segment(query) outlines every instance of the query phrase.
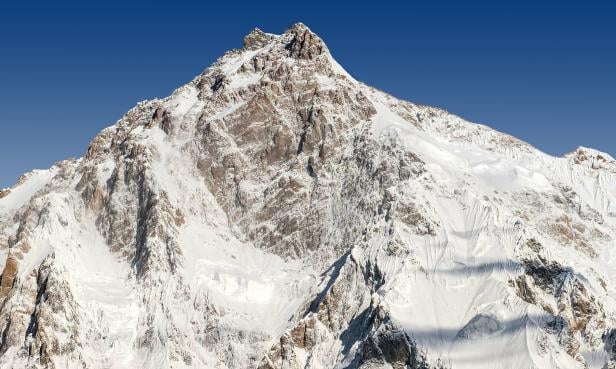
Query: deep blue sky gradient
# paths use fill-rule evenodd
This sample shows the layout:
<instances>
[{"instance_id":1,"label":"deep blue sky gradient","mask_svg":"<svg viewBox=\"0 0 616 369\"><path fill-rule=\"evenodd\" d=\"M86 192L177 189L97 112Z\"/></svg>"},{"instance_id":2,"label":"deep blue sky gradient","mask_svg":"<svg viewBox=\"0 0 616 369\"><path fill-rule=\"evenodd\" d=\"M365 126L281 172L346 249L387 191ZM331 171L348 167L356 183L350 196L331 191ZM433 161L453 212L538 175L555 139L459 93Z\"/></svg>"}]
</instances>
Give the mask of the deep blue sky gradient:
<instances>
[{"instance_id":1,"label":"deep blue sky gradient","mask_svg":"<svg viewBox=\"0 0 616 369\"><path fill-rule=\"evenodd\" d=\"M553 155L561 155L580 145L597 148L616 156L616 9L614 2L542 2L506 1L478 2L444 1L347 3L334 1L270 2L157 2L34 2L1 1L0 6L0 187L12 185L20 174L35 168L44 168L61 159L82 156L92 136L113 123L140 100L166 96L208 66L228 49L241 46L243 36L255 26L272 33L280 33L289 25L301 20L324 39L335 57L354 77L400 98L441 107L474 122L480 122L516 136Z\"/></svg>"}]
</instances>

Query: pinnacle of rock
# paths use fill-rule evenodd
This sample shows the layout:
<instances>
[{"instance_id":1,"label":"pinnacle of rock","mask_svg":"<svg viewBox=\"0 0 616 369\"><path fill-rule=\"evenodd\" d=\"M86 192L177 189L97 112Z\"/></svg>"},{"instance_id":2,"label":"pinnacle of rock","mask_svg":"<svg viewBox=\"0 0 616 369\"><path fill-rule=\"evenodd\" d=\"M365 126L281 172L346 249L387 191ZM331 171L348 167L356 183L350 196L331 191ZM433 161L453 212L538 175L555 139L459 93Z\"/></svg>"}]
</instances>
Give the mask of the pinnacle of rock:
<instances>
[{"instance_id":1,"label":"pinnacle of rock","mask_svg":"<svg viewBox=\"0 0 616 369\"><path fill-rule=\"evenodd\" d=\"M291 57L302 59L313 59L322 54L327 49L321 38L314 33L306 26L302 23L295 23L284 33L292 35L291 41L287 44L287 48Z\"/></svg>"},{"instance_id":2,"label":"pinnacle of rock","mask_svg":"<svg viewBox=\"0 0 616 369\"><path fill-rule=\"evenodd\" d=\"M258 28L254 28L249 34L244 37L244 43L243 41L244 48L251 50L260 48L266 45L274 36L267 34Z\"/></svg>"}]
</instances>

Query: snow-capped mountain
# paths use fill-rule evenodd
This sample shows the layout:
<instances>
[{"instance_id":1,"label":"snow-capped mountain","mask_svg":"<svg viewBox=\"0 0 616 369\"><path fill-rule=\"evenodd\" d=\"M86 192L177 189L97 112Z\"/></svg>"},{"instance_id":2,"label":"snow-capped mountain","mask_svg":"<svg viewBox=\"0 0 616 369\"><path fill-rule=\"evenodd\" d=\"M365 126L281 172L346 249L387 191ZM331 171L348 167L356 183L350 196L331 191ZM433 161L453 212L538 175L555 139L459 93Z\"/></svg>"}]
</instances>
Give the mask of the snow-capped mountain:
<instances>
[{"instance_id":1,"label":"snow-capped mountain","mask_svg":"<svg viewBox=\"0 0 616 369\"><path fill-rule=\"evenodd\" d=\"M278 36L256 29L245 37L243 49L233 50L168 98L142 102L93 139L84 157L25 174L15 186L0 193L0 368L309 368L615 368L616 360L616 161L606 154L582 147L562 158L552 157L519 140L438 109L404 102L355 80L333 58L321 39L300 23Z\"/></svg>"}]
</instances>

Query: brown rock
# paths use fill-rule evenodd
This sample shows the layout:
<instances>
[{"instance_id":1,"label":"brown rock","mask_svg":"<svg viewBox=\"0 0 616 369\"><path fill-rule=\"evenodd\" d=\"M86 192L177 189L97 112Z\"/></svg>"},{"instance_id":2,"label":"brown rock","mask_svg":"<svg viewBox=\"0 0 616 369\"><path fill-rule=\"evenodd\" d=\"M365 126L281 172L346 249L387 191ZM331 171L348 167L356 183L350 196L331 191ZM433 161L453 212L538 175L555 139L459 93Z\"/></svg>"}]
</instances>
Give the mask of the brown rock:
<instances>
[{"instance_id":1,"label":"brown rock","mask_svg":"<svg viewBox=\"0 0 616 369\"><path fill-rule=\"evenodd\" d=\"M0 190L0 199L1 199L7 196L11 193L11 190L9 189L2 189L4 190Z\"/></svg>"},{"instance_id":2,"label":"brown rock","mask_svg":"<svg viewBox=\"0 0 616 369\"><path fill-rule=\"evenodd\" d=\"M325 46L322 40L308 29L303 23L297 23L290 28L288 32L292 33L294 36L290 43L287 46L290 56L299 59L307 59L311 60L322 54L325 49Z\"/></svg>"},{"instance_id":3,"label":"brown rock","mask_svg":"<svg viewBox=\"0 0 616 369\"><path fill-rule=\"evenodd\" d=\"M6 297L13 286L14 280L18 270L18 262L16 258L15 259L12 255L7 258L2 274L0 278L0 298Z\"/></svg>"},{"instance_id":4,"label":"brown rock","mask_svg":"<svg viewBox=\"0 0 616 369\"><path fill-rule=\"evenodd\" d=\"M265 33L258 28L254 28L249 34L245 36L243 42L244 48L251 50L257 49L262 47L268 42L272 39L272 36Z\"/></svg>"}]
</instances>

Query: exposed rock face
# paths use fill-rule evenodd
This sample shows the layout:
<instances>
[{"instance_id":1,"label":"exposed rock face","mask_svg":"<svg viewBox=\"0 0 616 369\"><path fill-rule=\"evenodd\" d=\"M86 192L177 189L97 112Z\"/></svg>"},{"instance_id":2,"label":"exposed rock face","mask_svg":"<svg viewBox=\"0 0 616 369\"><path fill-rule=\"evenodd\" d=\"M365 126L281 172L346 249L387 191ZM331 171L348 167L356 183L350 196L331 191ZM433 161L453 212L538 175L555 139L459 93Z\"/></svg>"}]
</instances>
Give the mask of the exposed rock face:
<instances>
[{"instance_id":1,"label":"exposed rock face","mask_svg":"<svg viewBox=\"0 0 616 369\"><path fill-rule=\"evenodd\" d=\"M296 24L279 36L255 30L245 37L243 49L229 51L207 70L165 99L142 102L92 140L83 159L60 162L49 170L29 172L12 188L0 194L0 367L21 368L341 368L599 368L616 366L613 242L616 232L616 176L610 156L585 148L564 158L552 158L516 139L436 109L404 102L357 82L335 62L323 41L303 24Z\"/></svg>"},{"instance_id":2,"label":"exposed rock face","mask_svg":"<svg viewBox=\"0 0 616 369\"><path fill-rule=\"evenodd\" d=\"M595 170L607 170L616 173L616 160L609 155L589 148L580 147L565 156L573 163L577 165Z\"/></svg>"},{"instance_id":3,"label":"exposed rock face","mask_svg":"<svg viewBox=\"0 0 616 369\"><path fill-rule=\"evenodd\" d=\"M265 33L256 27L255 29L248 34L244 39L244 48L255 50L260 48L266 46L267 43L273 39L273 36Z\"/></svg>"},{"instance_id":4,"label":"exposed rock face","mask_svg":"<svg viewBox=\"0 0 616 369\"><path fill-rule=\"evenodd\" d=\"M12 289L15 277L17 273L17 266L18 264L16 258L12 256L8 256L5 262L4 269L0 277L0 299L5 298L9 291Z\"/></svg>"},{"instance_id":5,"label":"exposed rock face","mask_svg":"<svg viewBox=\"0 0 616 369\"><path fill-rule=\"evenodd\" d=\"M0 191L0 198L2 198L8 196L10 193L10 189L3 189L1 190Z\"/></svg>"},{"instance_id":6,"label":"exposed rock face","mask_svg":"<svg viewBox=\"0 0 616 369\"><path fill-rule=\"evenodd\" d=\"M322 40L308 29L305 25L299 23L292 26L289 31L294 36L287 45L291 57L302 59L308 59L312 60L322 54L325 49L325 46Z\"/></svg>"}]
</instances>

